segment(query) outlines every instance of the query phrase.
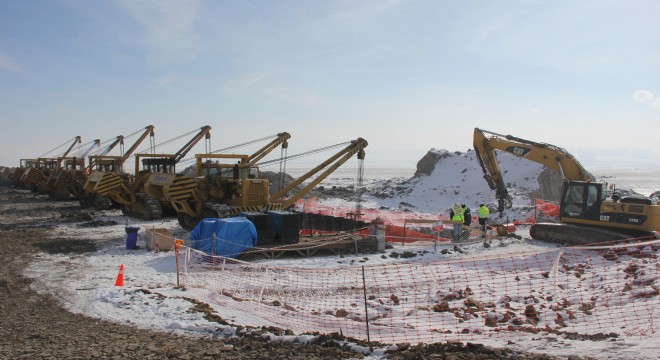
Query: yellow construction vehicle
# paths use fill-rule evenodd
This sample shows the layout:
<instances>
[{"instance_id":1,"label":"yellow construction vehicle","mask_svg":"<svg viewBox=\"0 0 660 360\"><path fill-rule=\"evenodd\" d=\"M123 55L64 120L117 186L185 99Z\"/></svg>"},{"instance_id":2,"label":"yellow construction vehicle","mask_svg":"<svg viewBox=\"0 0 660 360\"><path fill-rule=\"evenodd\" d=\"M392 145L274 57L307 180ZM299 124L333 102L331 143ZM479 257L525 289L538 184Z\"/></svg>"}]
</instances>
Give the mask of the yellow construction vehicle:
<instances>
[{"instance_id":1,"label":"yellow construction vehicle","mask_svg":"<svg viewBox=\"0 0 660 360\"><path fill-rule=\"evenodd\" d=\"M59 169L58 158L66 158L77 144L81 144L81 137L76 135L70 145L60 157L44 157L48 154L65 145L66 143L57 147L45 154L37 158L33 166L26 169L21 176L20 181L26 187L31 188L33 192L39 192L43 194L48 194L47 183L50 176L53 172Z\"/></svg>"},{"instance_id":2,"label":"yellow construction vehicle","mask_svg":"<svg viewBox=\"0 0 660 360\"><path fill-rule=\"evenodd\" d=\"M88 149L78 156L58 157L56 168L50 172L46 180L45 184L41 185L39 191L44 194L47 194L51 199L58 200L70 200L72 193L75 197L77 195L73 189L76 184L82 184L86 180L87 172L85 162L85 158L94 148L98 149L101 140L97 139L93 141Z\"/></svg>"},{"instance_id":3,"label":"yellow construction vehicle","mask_svg":"<svg viewBox=\"0 0 660 360\"><path fill-rule=\"evenodd\" d=\"M1 171L0 172L0 185L9 186L11 185L11 176L15 170L15 168L9 167L0 166Z\"/></svg>"},{"instance_id":4,"label":"yellow construction vehicle","mask_svg":"<svg viewBox=\"0 0 660 360\"><path fill-rule=\"evenodd\" d=\"M97 184L94 190L100 194L110 197L112 201L120 206L123 214L129 216L147 220L162 218L164 210L172 210L169 202L164 197L164 188L170 185L176 176L176 164L204 137L209 143L211 127L207 125L199 129L195 135L178 151L174 154L139 153L135 155L135 175L130 177L127 182L114 172L107 173L107 177ZM173 140L189 135L189 132Z\"/></svg>"},{"instance_id":5,"label":"yellow construction vehicle","mask_svg":"<svg viewBox=\"0 0 660 360\"><path fill-rule=\"evenodd\" d=\"M73 191L82 207L93 207L100 210L109 209L113 204L107 193L118 186L121 182L125 187L129 187L129 180L132 176L124 171L124 163L137 149L149 135L151 147L154 145L154 125L149 125L144 128L126 136L118 136L116 141L109 145L100 155L90 156L87 171L89 173L83 185L74 187ZM125 140L141 132L142 133L128 150L123 151L123 144ZM122 155L108 155L118 144L122 146Z\"/></svg>"},{"instance_id":6,"label":"yellow construction vehicle","mask_svg":"<svg viewBox=\"0 0 660 360\"><path fill-rule=\"evenodd\" d=\"M202 218L211 217L223 217L236 213L238 209L258 209L268 203L270 182L260 177L257 163L280 145L284 154L288 147L289 133L283 132L277 134L271 141L250 155L222 154L217 152L225 151L245 144L239 145L205 154L196 154L195 177L179 174L164 191L166 197L176 212L181 226L186 229L191 230Z\"/></svg>"},{"instance_id":7,"label":"yellow construction vehicle","mask_svg":"<svg viewBox=\"0 0 660 360\"><path fill-rule=\"evenodd\" d=\"M37 159L20 159L19 163L19 167L13 169L8 176L9 181L11 186L18 187L23 187L23 185L20 181L26 171L31 168L36 167Z\"/></svg>"},{"instance_id":8,"label":"yellow construction vehicle","mask_svg":"<svg viewBox=\"0 0 660 360\"><path fill-rule=\"evenodd\" d=\"M219 154L197 155L197 178L179 178L170 188L167 196L178 214L179 223L185 229L190 230L203 218L214 218L232 216L248 211L256 212L287 209L293 206L297 200L306 194L356 153L361 161L364 157L364 149L367 145L366 140L360 138L351 142L343 149L281 190L270 196L269 191L270 184L268 180L259 176L258 168L253 158L246 155L225 155ZM326 170L292 196L286 197L289 192L326 168ZM232 160L233 163L217 163L218 159Z\"/></svg>"},{"instance_id":9,"label":"yellow construction vehicle","mask_svg":"<svg viewBox=\"0 0 660 360\"><path fill-rule=\"evenodd\" d=\"M660 231L660 205L653 205L650 199L639 197L618 197L605 182L596 182L594 177L570 154L564 149L548 144L521 139L510 135L503 135L475 128L473 145L486 180L492 190L495 190L498 201L498 210L501 214L505 208L511 207L511 199L506 188L497 158L497 150L501 151L539 163L561 172L564 180L560 204L559 222L553 223L547 222L533 224L530 229L530 235L534 239L569 244L586 244L633 238L657 238Z\"/></svg>"}]
</instances>

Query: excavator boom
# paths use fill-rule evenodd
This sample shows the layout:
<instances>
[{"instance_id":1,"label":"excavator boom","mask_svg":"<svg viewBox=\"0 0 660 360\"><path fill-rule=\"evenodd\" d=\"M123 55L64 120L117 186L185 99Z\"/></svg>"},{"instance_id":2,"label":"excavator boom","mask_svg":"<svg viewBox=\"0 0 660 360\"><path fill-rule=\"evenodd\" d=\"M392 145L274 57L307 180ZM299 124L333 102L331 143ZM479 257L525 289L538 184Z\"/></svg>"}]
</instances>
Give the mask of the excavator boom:
<instances>
[{"instance_id":1,"label":"excavator boom","mask_svg":"<svg viewBox=\"0 0 660 360\"><path fill-rule=\"evenodd\" d=\"M511 207L511 200L500 169L496 150L498 150L539 163L560 172L565 180L595 181L594 177L572 155L562 148L548 144L535 142L508 135L504 135L480 129L475 127L474 132L473 146L486 181L491 189L496 191L496 196L498 200L498 210L501 214L505 208Z\"/></svg>"}]
</instances>

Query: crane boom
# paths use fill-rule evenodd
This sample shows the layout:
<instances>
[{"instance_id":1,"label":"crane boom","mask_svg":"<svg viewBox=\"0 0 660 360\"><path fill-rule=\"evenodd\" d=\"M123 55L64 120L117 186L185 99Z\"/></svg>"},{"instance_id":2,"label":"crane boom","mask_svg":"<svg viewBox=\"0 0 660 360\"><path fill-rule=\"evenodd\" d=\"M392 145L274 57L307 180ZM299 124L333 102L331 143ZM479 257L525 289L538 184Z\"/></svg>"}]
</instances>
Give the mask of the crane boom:
<instances>
[{"instance_id":1,"label":"crane boom","mask_svg":"<svg viewBox=\"0 0 660 360\"><path fill-rule=\"evenodd\" d=\"M74 139L74 140L69 147L61 156L62 157L67 157L76 144L80 144L81 142L81 138L80 136L76 136Z\"/></svg>"},{"instance_id":2,"label":"crane boom","mask_svg":"<svg viewBox=\"0 0 660 360\"><path fill-rule=\"evenodd\" d=\"M353 156L357 154L358 159L363 160L365 155L364 148L369 144L364 138L359 138L350 142L350 144L326 160L295 180L278 192L272 195L271 202L281 202L284 208L288 208L322 181ZM282 199L287 193L324 169L327 169L290 198Z\"/></svg>"},{"instance_id":3,"label":"crane boom","mask_svg":"<svg viewBox=\"0 0 660 360\"><path fill-rule=\"evenodd\" d=\"M210 137L211 126L207 125L202 127L201 127L199 132L191 139L175 154L174 159L175 163L178 163L204 136L207 140L211 138Z\"/></svg>"},{"instance_id":4,"label":"crane boom","mask_svg":"<svg viewBox=\"0 0 660 360\"><path fill-rule=\"evenodd\" d=\"M134 143L123 155L120 159L123 162L131 156L132 154L137 148L145 139L148 135L153 138L155 136L154 131L154 127L153 125L149 125L143 129L145 130L142 134Z\"/></svg>"},{"instance_id":5,"label":"crane boom","mask_svg":"<svg viewBox=\"0 0 660 360\"><path fill-rule=\"evenodd\" d=\"M103 150L100 154L100 156L104 156L106 155L115 148L118 144L123 143L124 139L124 136L122 135L118 135L115 140Z\"/></svg>"},{"instance_id":6,"label":"crane boom","mask_svg":"<svg viewBox=\"0 0 660 360\"><path fill-rule=\"evenodd\" d=\"M265 145L261 148L248 157L248 161L247 165L252 166L275 149L276 148L281 145L281 148L284 149L288 148L288 140L292 136L287 132L283 132L276 135L278 136L269 143Z\"/></svg>"},{"instance_id":7,"label":"crane boom","mask_svg":"<svg viewBox=\"0 0 660 360\"><path fill-rule=\"evenodd\" d=\"M99 147L100 145L101 140L99 139L95 139L88 149L83 153L82 153L79 157L84 159L92 150L95 147Z\"/></svg>"}]
</instances>

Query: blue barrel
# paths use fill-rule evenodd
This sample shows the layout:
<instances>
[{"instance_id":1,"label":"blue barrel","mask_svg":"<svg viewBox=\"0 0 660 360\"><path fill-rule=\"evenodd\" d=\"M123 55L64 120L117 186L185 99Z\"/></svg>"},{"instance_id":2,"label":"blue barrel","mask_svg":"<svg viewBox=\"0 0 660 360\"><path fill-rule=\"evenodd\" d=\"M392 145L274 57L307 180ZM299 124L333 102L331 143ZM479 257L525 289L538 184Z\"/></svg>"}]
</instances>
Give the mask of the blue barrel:
<instances>
[{"instance_id":1,"label":"blue barrel","mask_svg":"<svg viewBox=\"0 0 660 360\"><path fill-rule=\"evenodd\" d=\"M126 238L126 249L128 250L132 250L136 249L137 239L137 238L139 227L126 226L125 229L127 235Z\"/></svg>"}]
</instances>

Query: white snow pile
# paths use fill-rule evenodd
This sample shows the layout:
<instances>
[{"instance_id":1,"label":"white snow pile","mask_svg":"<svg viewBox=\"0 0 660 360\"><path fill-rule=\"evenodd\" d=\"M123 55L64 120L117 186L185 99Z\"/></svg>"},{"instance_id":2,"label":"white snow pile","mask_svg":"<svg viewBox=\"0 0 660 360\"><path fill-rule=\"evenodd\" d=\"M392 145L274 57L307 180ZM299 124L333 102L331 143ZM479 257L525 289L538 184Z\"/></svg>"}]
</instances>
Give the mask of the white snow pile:
<instances>
[{"instance_id":1,"label":"white snow pile","mask_svg":"<svg viewBox=\"0 0 660 360\"><path fill-rule=\"evenodd\" d=\"M406 181L399 178L383 180L369 186L365 198L365 207L436 214L448 212L454 203L458 202L466 205L475 211L482 202L488 205L493 213L497 207L497 201L494 190L491 190L483 176L483 172L474 151L469 150L465 153L431 149L427 155L418 162L416 175ZM539 189L539 176L545 168L543 165L506 153L499 153L498 158L505 183L513 200L513 208L506 212L515 216L530 209L533 204L532 194Z\"/></svg>"}]
</instances>

